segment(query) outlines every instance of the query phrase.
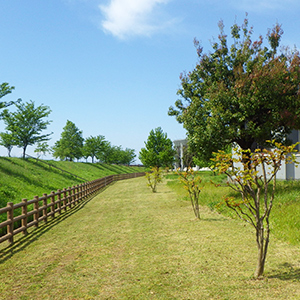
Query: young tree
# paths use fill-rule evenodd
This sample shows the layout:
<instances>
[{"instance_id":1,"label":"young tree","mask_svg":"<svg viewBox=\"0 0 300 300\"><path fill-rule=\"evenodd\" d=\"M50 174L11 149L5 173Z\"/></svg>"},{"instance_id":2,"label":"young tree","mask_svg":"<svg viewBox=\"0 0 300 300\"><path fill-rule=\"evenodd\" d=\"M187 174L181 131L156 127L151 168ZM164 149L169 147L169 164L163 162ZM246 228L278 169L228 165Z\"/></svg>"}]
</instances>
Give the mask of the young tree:
<instances>
[{"instance_id":1,"label":"young tree","mask_svg":"<svg viewBox=\"0 0 300 300\"><path fill-rule=\"evenodd\" d=\"M23 158L25 158L26 150L28 146L36 144L37 142L46 141L50 139L49 137L52 133L42 135L41 132L47 128L51 121L47 120L44 120L44 118L48 117L51 111L49 107L42 105L35 107L34 102L30 101L31 102L15 104L17 110L14 112L9 112L6 108L2 113L2 117L6 125L6 129L10 134L11 132L15 145L23 149Z\"/></svg>"},{"instance_id":2,"label":"young tree","mask_svg":"<svg viewBox=\"0 0 300 300\"><path fill-rule=\"evenodd\" d=\"M95 137L90 137L85 139L83 149L83 153L84 157L91 157L92 159L92 163L94 163L94 158L96 158L102 155L100 154L104 151L105 147L105 137L101 135L99 135Z\"/></svg>"},{"instance_id":3,"label":"young tree","mask_svg":"<svg viewBox=\"0 0 300 300\"><path fill-rule=\"evenodd\" d=\"M12 134L8 132L1 132L0 135L0 145L4 146L8 151L8 156L11 157L11 153L12 149L15 144L15 142Z\"/></svg>"},{"instance_id":4,"label":"young tree","mask_svg":"<svg viewBox=\"0 0 300 300\"><path fill-rule=\"evenodd\" d=\"M61 139L56 142L52 149L53 151L53 155L55 158L59 158L62 160L66 160L73 161L74 159L78 159L82 157L82 153L83 143L84 140L82 136L82 131L81 131L76 127L74 123L68 120L67 121L66 125L63 129L63 131L61 134Z\"/></svg>"},{"instance_id":5,"label":"young tree","mask_svg":"<svg viewBox=\"0 0 300 300\"><path fill-rule=\"evenodd\" d=\"M149 167L153 167L157 168L164 167L171 167L173 163L176 152L173 148L172 141L168 138L166 133L164 133L160 126L150 132L147 142L145 142L145 148L142 148L139 154L139 157L144 166Z\"/></svg>"},{"instance_id":6,"label":"young tree","mask_svg":"<svg viewBox=\"0 0 300 300\"><path fill-rule=\"evenodd\" d=\"M234 149L237 153L237 157L233 157L229 154L219 150L214 159L215 167L219 172L224 173L229 177L228 184L232 189L240 194L242 198L226 197L225 202L228 207L235 211L237 216L254 227L256 234L256 240L258 251L257 265L254 276L257 278L263 275L269 242L270 236L270 216L274 201L276 186L276 175L280 168L283 161L290 162L295 162L295 148L296 144L291 146L285 146L280 143L273 141L274 148L272 150L262 149L256 149L254 153L249 149L247 154L239 148ZM251 162L250 166L245 167L246 161L243 156L250 157Z\"/></svg>"},{"instance_id":7,"label":"young tree","mask_svg":"<svg viewBox=\"0 0 300 300\"><path fill-rule=\"evenodd\" d=\"M147 184L151 189L153 193L156 193L157 189L157 184L162 182L162 174L160 169L155 167L152 167L151 170L151 172L146 172L146 174L145 175L148 182L148 184Z\"/></svg>"},{"instance_id":8,"label":"young tree","mask_svg":"<svg viewBox=\"0 0 300 300\"><path fill-rule=\"evenodd\" d=\"M179 176L180 181L183 183L185 189L187 190L193 209L196 218L200 219L199 201L200 193L202 188L201 183L202 183L202 179L197 175L195 173L191 167L188 167L186 171L182 171L178 170L177 172Z\"/></svg>"},{"instance_id":9,"label":"young tree","mask_svg":"<svg viewBox=\"0 0 300 300\"><path fill-rule=\"evenodd\" d=\"M50 153L51 151L51 149L47 143L48 142L39 142L37 145L36 149L33 151L38 154L38 158L43 155L46 155L46 153Z\"/></svg>"},{"instance_id":10,"label":"young tree","mask_svg":"<svg viewBox=\"0 0 300 300\"><path fill-rule=\"evenodd\" d=\"M177 91L183 100L177 100L174 108L170 106L169 115L175 116L178 122L183 124L188 133L190 145L197 153L198 157L206 160L210 158L213 151L224 148L229 144L236 143L243 149L250 149L254 150L257 145L264 146L265 139L276 140L284 143L288 134L294 129L300 128L300 95L299 91L300 79L300 57L298 52L286 50L282 52L278 51L280 40L283 32L277 23L267 34L268 48L264 44L262 35L255 42L252 36L252 28L248 28L248 21L246 18L242 26L235 24L231 27L231 36L234 42L229 48L227 38L224 32L224 22L219 23L220 32L219 40L212 44L213 51L205 55L199 42L195 40L199 61L195 69L187 74L181 76L181 88Z\"/></svg>"}]
</instances>

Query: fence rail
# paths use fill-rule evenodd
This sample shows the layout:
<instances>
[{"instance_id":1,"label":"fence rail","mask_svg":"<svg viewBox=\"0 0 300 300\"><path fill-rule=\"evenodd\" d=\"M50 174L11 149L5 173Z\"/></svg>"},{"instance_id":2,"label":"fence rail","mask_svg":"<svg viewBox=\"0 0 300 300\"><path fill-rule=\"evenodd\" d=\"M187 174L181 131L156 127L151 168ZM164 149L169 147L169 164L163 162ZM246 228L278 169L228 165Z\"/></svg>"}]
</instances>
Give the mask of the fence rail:
<instances>
[{"instance_id":1,"label":"fence rail","mask_svg":"<svg viewBox=\"0 0 300 300\"><path fill-rule=\"evenodd\" d=\"M55 214L60 214L68 209L67 208L71 209L76 206L76 204L87 198L115 181L144 176L144 171L139 173L135 173L111 175L109 176L75 186L66 188L62 190L53 191L49 194L44 193L42 197L36 196L32 200L22 199L22 202L15 204L8 202L6 207L0 208L0 215L7 213L7 220L1 223L0 224L0 229L7 227L6 228L6 234L0 237L0 243L1 243L7 240L10 244L13 244L15 235L22 232L25 236L27 233L27 229L33 226L38 227L40 222L44 221L46 223L49 218L55 218Z\"/></svg>"}]
</instances>

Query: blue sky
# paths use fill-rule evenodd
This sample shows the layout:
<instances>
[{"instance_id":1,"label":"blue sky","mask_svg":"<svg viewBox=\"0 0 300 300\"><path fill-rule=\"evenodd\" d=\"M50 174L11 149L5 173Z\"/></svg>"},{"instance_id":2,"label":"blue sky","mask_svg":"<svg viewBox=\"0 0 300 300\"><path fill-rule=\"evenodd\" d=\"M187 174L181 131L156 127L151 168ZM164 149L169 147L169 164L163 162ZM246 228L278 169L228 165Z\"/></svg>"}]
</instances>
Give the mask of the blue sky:
<instances>
[{"instance_id":1,"label":"blue sky","mask_svg":"<svg viewBox=\"0 0 300 300\"><path fill-rule=\"evenodd\" d=\"M180 85L179 76L181 72L192 70L198 61L193 42L194 37L200 40L206 53L211 50L210 41L218 36L217 22L221 19L225 22L225 32L229 34L231 25L235 22L241 24L247 11L250 25L254 26L254 36L263 35L277 22L282 25L284 31L282 45L300 48L300 0L294 0L147 0L53 0L49 1L33 0L1 0L0 5L1 14L0 23L1 37L0 82L6 82L15 87L13 93L1 99L6 102L20 98L25 102L32 100L38 105L43 104L49 106L52 112L48 118L53 121L46 132L54 132L48 144L52 145L58 140L67 120L74 122L79 129L83 131L83 137L102 135L114 145L135 149L137 156L151 130L160 126L172 140L185 138L185 130L174 118L167 115L168 109L178 98L176 93ZM15 147L12 152L12 156L21 156L21 150ZM6 149L0 146L0 155L6 155ZM0 131L4 131L5 125L0 120ZM34 147L28 147L28 154L33 154Z\"/></svg>"}]
</instances>

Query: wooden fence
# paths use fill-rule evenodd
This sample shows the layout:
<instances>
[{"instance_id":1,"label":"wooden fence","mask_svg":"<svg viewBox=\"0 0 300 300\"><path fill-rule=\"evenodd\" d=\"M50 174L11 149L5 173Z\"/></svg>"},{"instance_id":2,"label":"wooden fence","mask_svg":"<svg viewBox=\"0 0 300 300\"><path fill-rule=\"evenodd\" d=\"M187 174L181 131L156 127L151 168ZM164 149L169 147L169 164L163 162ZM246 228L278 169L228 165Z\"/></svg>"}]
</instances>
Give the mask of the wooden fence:
<instances>
[{"instance_id":1,"label":"wooden fence","mask_svg":"<svg viewBox=\"0 0 300 300\"><path fill-rule=\"evenodd\" d=\"M144 172L140 173L135 173L112 175L92 181L88 182L61 190L57 190L57 192L52 191L49 195L45 193L42 197L36 196L32 200L22 199L22 203L13 204L12 202L8 202L6 207L0 209L0 215L7 213L7 220L1 223L0 224L0 230L6 227L6 234L0 237L0 243L8 240L9 244L13 244L14 238L15 235L21 232L25 235L27 234L27 229L33 226L37 227L41 221L47 222L49 217L54 218L56 214L60 214L68 209L67 208L71 209L76 206L76 204L89 197L98 191L115 181L144 176ZM22 213L16 215L17 209Z\"/></svg>"}]
</instances>

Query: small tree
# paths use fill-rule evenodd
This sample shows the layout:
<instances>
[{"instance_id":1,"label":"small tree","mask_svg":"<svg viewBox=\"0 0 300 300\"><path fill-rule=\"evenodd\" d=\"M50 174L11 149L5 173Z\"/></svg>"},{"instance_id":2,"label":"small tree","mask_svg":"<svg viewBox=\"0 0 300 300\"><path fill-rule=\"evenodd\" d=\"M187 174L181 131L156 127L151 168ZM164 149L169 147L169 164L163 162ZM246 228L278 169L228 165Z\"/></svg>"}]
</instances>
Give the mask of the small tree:
<instances>
[{"instance_id":1,"label":"small tree","mask_svg":"<svg viewBox=\"0 0 300 300\"><path fill-rule=\"evenodd\" d=\"M51 149L47 143L48 142L39 142L37 145L36 149L33 151L38 154L38 158L43 155L46 155L46 153L50 153L51 151Z\"/></svg>"},{"instance_id":2,"label":"small tree","mask_svg":"<svg viewBox=\"0 0 300 300\"><path fill-rule=\"evenodd\" d=\"M178 174L182 183L183 183L185 188L188 192L189 198L190 198L194 213L196 217L196 218L200 219L199 200L200 193L202 188L200 187L202 180L200 176L196 176L195 173L192 168L189 168L185 171L179 171L178 169Z\"/></svg>"},{"instance_id":3,"label":"small tree","mask_svg":"<svg viewBox=\"0 0 300 300\"><path fill-rule=\"evenodd\" d=\"M62 160L66 160L73 161L74 159L78 159L82 157L83 142L84 140L82 136L82 131L79 130L74 123L68 120L67 121L66 125L63 129L63 131L61 134L61 139L57 141L53 147L52 148L53 152L53 156L56 158L60 158Z\"/></svg>"},{"instance_id":4,"label":"small tree","mask_svg":"<svg viewBox=\"0 0 300 300\"><path fill-rule=\"evenodd\" d=\"M12 134L7 132L1 132L0 135L0 145L4 146L8 151L8 156L11 157L11 153L12 149L15 144L15 142Z\"/></svg>"},{"instance_id":5,"label":"small tree","mask_svg":"<svg viewBox=\"0 0 300 300\"><path fill-rule=\"evenodd\" d=\"M250 224L255 228L256 236L256 241L258 249L258 256L257 265L255 273L255 277L257 278L263 275L269 242L270 232L270 216L275 195L276 185L276 175L283 161L290 162L295 162L295 158L294 151L296 144L291 146L285 146L280 143L273 142L275 148L271 150L263 149L257 149L253 154L249 149L246 154L244 149L235 149L238 157L235 158L223 151L216 152L214 160L215 166L221 173L227 174L228 178L228 185L235 191L241 195L241 199L230 197L225 198L225 203L230 209L234 210L238 217L244 221ZM248 162L248 157L250 160L250 165Z\"/></svg>"},{"instance_id":6,"label":"small tree","mask_svg":"<svg viewBox=\"0 0 300 300\"><path fill-rule=\"evenodd\" d=\"M151 189L154 194L157 190L157 184L161 182L162 182L162 176L160 168L152 167L151 170L151 172L146 172L145 176L146 176L148 183L148 185Z\"/></svg>"},{"instance_id":7,"label":"small tree","mask_svg":"<svg viewBox=\"0 0 300 300\"><path fill-rule=\"evenodd\" d=\"M144 166L149 167L154 167L158 168L163 167L171 167L173 163L176 152L173 148L172 141L168 138L166 133L164 133L160 126L150 132L147 142L145 142L145 148L142 148L139 154L139 157Z\"/></svg>"},{"instance_id":8,"label":"small tree","mask_svg":"<svg viewBox=\"0 0 300 300\"><path fill-rule=\"evenodd\" d=\"M17 108L16 112L10 112L6 109L2 112L2 117L6 126L6 130L11 133L15 144L23 149L23 158L25 158L26 152L27 147L35 144L39 142L46 141L50 139L49 137L52 133L42 135L41 132L47 128L51 121L44 120L44 118L48 117L51 111L49 107L42 105L35 107L34 103L35 102L31 101L26 103L15 104L16 108Z\"/></svg>"}]
</instances>

